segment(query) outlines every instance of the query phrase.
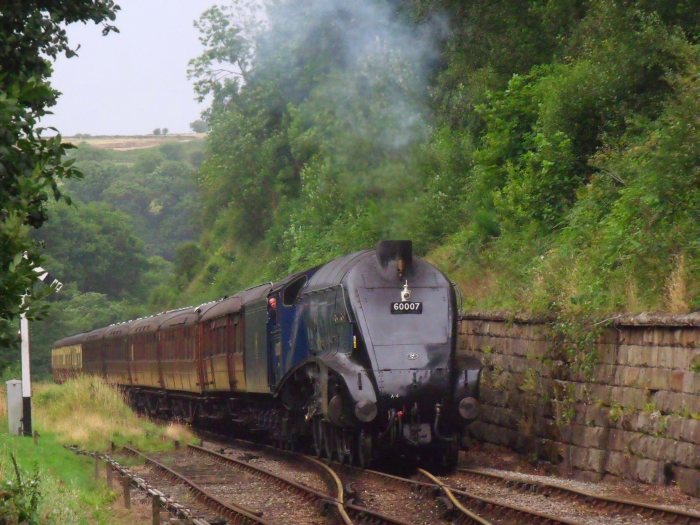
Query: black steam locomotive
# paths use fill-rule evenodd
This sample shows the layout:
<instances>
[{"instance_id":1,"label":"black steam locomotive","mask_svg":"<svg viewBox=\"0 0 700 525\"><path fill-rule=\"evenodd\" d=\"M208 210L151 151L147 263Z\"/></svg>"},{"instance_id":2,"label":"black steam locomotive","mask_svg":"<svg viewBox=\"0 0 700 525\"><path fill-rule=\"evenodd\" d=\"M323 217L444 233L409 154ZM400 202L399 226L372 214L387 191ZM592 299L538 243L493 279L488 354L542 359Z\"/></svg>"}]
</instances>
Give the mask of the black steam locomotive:
<instances>
[{"instance_id":1,"label":"black steam locomotive","mask_svg":"<svg viewBox=\"0 0 700 525\"><path fill-rule=\"evenodd\" d=\"M185 308L68 337L53 344L53 375L58 381L77 372L98 373L125 390L133 406L147 413L181 419L193 423L211 423L258 433L286 447L311 446L318 455L365 466L380 457L404 456L452 467L456 463L463 427L477 416L480 362L471 360L458 369L455 358L457 305L454 287L440 271L422 259L412 257L411 241L382 241L376 249L353 253L312 269L194 308Z\"/></svg>"}]
</instances>

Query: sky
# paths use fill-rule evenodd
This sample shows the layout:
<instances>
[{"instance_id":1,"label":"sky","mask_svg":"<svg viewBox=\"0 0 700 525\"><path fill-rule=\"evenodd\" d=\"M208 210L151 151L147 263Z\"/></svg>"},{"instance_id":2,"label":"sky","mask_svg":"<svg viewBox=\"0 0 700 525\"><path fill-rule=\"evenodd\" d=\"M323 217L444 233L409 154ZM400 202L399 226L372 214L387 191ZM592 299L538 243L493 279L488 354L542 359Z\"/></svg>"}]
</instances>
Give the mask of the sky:
<instances>
[{"instance_id":1,"label":"sky","mask_svg":"<svg viewBox=\"0 0 700 525\"><path fill-rule=\"evenodd\" d=\"M83 133L94 135L114 135L151 134L155 128L168 128L170 133L191 132L189 124L198 118L205 105L196 102L191 82L187 78L187 62L203 51L193 22L209 7L220 2L213 0L117 0L121 8L114 23L121 32L102 36L100 26L93 24L73 24L66 28L72 48L80 44L77 57L67 59L63 56L56 61L51 82L54 88L62 92L50 115L42 120L42 125L56 127L62 135L67 136Z\"/></svg>"}]
</instances>

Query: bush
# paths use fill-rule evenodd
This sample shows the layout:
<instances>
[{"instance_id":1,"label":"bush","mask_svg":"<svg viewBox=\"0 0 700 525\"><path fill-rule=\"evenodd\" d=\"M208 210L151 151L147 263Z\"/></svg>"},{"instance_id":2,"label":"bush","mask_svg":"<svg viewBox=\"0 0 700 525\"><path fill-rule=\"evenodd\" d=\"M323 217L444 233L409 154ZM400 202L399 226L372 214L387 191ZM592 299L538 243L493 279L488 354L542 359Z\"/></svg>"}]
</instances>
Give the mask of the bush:
<instances>
[{"instance_id":1,"label":"bush","mask_svg":"<svg viewBox=\"0 0 700 525\"><path fill-rule=\"evenodd\" d=\"M37 512L41 495L40 490L40 478L36 466L32 475L22 474L16 460L15 455L11 454L10 456L14 471L14 477L9 477L2 485L2 493L0 493L0 523L26 523L31 525L39 523Z\"/></svg>"}]
</instances>

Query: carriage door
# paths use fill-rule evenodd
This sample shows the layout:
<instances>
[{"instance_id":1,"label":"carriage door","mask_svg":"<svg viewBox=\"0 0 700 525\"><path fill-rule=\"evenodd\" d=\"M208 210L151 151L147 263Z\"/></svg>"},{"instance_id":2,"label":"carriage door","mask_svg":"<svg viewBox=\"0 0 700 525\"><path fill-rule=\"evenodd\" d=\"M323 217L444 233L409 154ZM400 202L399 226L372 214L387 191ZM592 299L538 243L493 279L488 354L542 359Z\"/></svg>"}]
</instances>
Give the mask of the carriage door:
<instances>
[{"instance_id":1,"label":"carriage door","mask_svg":"<svg viewBox=\"0 0 700 525\"><path fill-rule=\"evenodd\" d=\"M268 329L268 382L272 390L280 379L282 374L282 352L281 333L278 316L280 315L281 299L279 294L275 293L268 296L268 321L267 325Z\"/></svg>"},{"instance_id":2,"label":"carriage door","mask_svg":"<svg viewBox=\"0 0 700 525\"><path fill-rule=\"evenodd\" d=\"M226 329L227 319L225 316L213 320L209 322L207 334L207 343L204 348L203 357L204 386L206 390L213 390L217 389L215 367L215 357L226 344Z\"/></svg>"}]
</instances>

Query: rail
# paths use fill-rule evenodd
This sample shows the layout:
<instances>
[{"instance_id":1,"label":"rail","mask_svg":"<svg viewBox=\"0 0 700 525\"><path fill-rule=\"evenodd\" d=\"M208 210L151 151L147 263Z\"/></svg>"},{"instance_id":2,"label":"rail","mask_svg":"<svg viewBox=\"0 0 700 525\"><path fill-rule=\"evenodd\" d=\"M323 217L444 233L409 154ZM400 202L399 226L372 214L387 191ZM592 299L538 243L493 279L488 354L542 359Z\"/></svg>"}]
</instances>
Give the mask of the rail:
<instances>
[{"instance_id":1,"label":"rail","mask_svg":"<svg viewBox=\"0 0 700 525\"><path fill-rule=\"evenodd\" d=\"M427 471L418 468L421 475L428 478L426 482L369 469L359 469L358 467L342 466L346 469L360 471L364 474L378 477L387 481L406 484L416 493L444 494L446 501L442 499L448 513L452 513L459 522L480 525L485 525L495 518L500 522L504 516L518 523L533 523L551 525L581 525L577 522L561 518L544 513L509 504L473 494L466 491L449 486Z\"/></svg>"},{"instance_id":2,"label":"rail","mask_svg":"<svg viewBox=\"0 0 700 525\"><path fill-rule=\"evenodd\" d=\"M700 513L671 508L638 501L601 495L586 491L563 486L541 480L533 480L517 479L493 472L467 468L458 468L458 472L489 479L507 486L548 495L563 495L567 497L576 499L594 507L611 508L636 515L640 514L647 517L660 518L675 523L690 525L700 525Z\"/></svg>"},{"instance_id":3,"label":"rail","mask_svg":"<svg viewBox=\"0 0 700 525\"><path fill-rule=\"evenodd\" d=\"M271 523L263 519L261 512L250 509L241 505L227 503L214 496L189 478L179 473L156 460L137 450L127 446L122 449L130 454L140 458L148 465L164 474L168 478L180 482L187 486L193 497L217 513L230 520L235 524L272 525Z\"/></svg>"},{"instance_id":4,"label":"rail","mask_svg":"<svg viewBox=\"0 0 700 525\"><path fill-rule=\"evenodd\" d=\"M201 446L189 445L189 450L196 454L205 455L231 467L242 470L287 488L305 497L335 509L344 525L353 525L367 523L379 525L410 525L402 521L364 507L350 503L345 500L345 493L341 479L331 467L311 457L259 444L241 440L235 440L248 446L252 446L257 449L265 449L280 455L296 459L303 459L323 473L328 485L334 490L335 495L325 494L305 485L300 484L262 468L236 459Z\"/></svg>"}]
</instances>

